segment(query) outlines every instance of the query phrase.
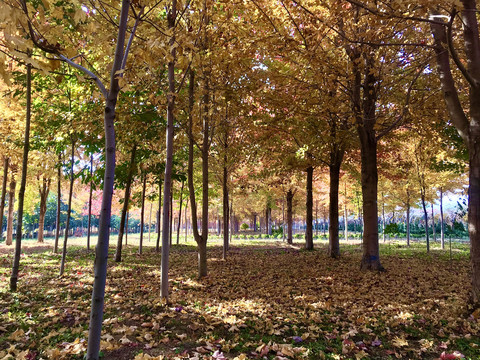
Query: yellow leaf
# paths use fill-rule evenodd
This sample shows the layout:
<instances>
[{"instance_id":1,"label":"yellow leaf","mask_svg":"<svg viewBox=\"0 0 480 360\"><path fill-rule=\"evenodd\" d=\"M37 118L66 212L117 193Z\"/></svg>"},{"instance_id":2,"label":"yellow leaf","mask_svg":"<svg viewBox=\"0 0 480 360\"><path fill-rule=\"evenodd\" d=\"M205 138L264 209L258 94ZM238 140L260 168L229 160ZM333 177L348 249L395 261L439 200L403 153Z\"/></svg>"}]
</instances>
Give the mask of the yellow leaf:
<instances>
[{"instance_id":1,"label":"yellow leaf","mask_svg":"<svg viewBox=\"0 0 480 360\"><path fill-rule=\"evenodd\" d=\"M397 337L395 337L392 342L392 343L395 347L399 347L408 346L408 341L404 339Z\"/></svg>"},{"instance_id":2,"label":"yellow leaf","mask_svg":"<svg viewBox=\"0 0 480 360\"><path fill-rule=\"evenodd\" d=\"M24 331L22 329L18 329L8 337L9 340L18 341L25 335Z\"/></svg>"}]
</instances>

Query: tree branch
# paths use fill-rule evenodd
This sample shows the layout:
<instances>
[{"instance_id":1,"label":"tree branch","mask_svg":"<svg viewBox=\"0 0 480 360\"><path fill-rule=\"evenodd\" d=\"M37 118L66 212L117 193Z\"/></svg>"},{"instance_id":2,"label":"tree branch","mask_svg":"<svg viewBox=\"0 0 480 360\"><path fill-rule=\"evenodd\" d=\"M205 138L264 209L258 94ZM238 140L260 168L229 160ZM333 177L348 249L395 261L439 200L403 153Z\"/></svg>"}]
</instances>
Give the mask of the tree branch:
<instances>
[{"instance_id":1,"label":"tree branch","mask_svg":"<svg viewBox=\"0 0 480 360\"><path fill-rule=\"evenodd\" d=\"M447 25L447 44L451 55L456 65L462 74L472 87L476 87L478 84L473 78L465 67L460 60L457 52L454 47L453 43L452 32L452 28L453 22L457 13L454 7L452 11L450 19Z\"/></svg>"}]
</instances>

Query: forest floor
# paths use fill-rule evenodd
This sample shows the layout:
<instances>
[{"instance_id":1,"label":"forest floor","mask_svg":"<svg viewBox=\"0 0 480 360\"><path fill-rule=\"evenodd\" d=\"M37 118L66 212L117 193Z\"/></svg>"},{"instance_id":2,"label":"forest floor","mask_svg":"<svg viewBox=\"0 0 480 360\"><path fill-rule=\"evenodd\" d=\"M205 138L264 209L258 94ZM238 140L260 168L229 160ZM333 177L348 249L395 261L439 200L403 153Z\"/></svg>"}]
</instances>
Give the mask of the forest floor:
<instances>
[{"instance_id":1,"label":"forest floor","mask_svg":"<svg viewBox=\"0 0 480 360\"><path fill-rule=\"evenodd\" d=\"M192 244L172 246L170 262L170 300L168 304L160 301L160 256L149 242L140 256L135 238L129 236L129 246L124 249L122 263L109 262L105 307L104 327L101 346L103 359L290 359L480 359L480 311L469 310L467 303L470 286L468 244L454 244L451 259L449 251L442 251L435 243L428 255L423 244L416 243L410 247L400 242L381 243L381 261L387 272L360 272L361 247L357 244L341 244L342 256L337 260L326 257L326 242L315 241L315 251L304 251L300 242L293 246L274 240L250 240L234 241L226 260L221 259L220 240L213 240L208 252L208 276L199 280L196 275L196 249ZM86 351L93 276L92 272L94 253L79 245L85 243L84 239L72 239L68 252L65 275L59 278L60 255L53 254L51 239L42 246L33 241L24 241L18 293L9 293L8 288L14 248L0 244L0 359L81 359Z\"/></svg>"}]
</instances>

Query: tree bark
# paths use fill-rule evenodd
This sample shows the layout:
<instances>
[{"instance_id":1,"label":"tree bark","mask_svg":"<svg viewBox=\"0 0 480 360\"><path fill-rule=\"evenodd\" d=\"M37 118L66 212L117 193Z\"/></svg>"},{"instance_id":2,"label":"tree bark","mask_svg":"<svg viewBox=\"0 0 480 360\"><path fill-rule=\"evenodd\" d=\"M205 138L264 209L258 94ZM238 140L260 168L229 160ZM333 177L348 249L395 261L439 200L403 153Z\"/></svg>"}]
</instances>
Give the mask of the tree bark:
<instances>
[{"instance_id":1,"label":"tree bark","mask_svg":"<svg viewBox=\"0 0 480 360\"><path fill-rule=\"evenodd\" d=\"M379 252L378 225L378 206L377 202L378 188L377 147L377 142L375 129L376 119L376 78L374 74L374 54L365 54L364 80L362 84L362 78L357 61L360 58L354 59L352 64L354 77L353 98L354 113L356 117L357 127L357 131L360 139L361 159L361 176L363 207L364 232L363 243L363 254L361 262L361 270L375 270L382 271L384 269L380 262ZM361 99L361 89L363 89L363 99Z\"/></svg>"},{"instance_id":2,"label":"tree bark","mask_svg":"<svg viewBox=\"0 0 480 360\"><path fill-rule=\"evenodd\" d=\"M54 253L57 254L58 252L58 247L60 235L61 207L61 188L62 166L62 153L60 152L58 156L57 181L57 198L56 221L55 241L54 246Z\"/></svg>"},{"instance_id":3,"label":"tree bark","mask_svg":"<svg viewBox=\"0 0 480 360\"><path fill-rule=\"evenodd\" d=\"M149 244L151 240L151 232L152 218L152 214L153 204L150 200L149 220L148 231L148 240Z\"/></svg>"},{"instance_id":4,"label":"tree bark","mask_svg":"<svg viewBox=\"0 0 480 360\"><path fill-rule=\"evenodd\" d=\"M383 192L381 193L382 199L382 239L384 243L386 242L385 229L386 224L385 223L385 205L384 198L384 194Z\"/></svg>"},{"instance_id":5,"label":"tree bark","mask_svg":"<svg viewBox=\"0 0 480 360\"><path fill-rule=\"evenodd\" d=\"M177 16L177 0L172 0L170 8L167 15L168 27L172 34L171 38L169 42L171 59L168 63L168 76L169 92L167 96L167 119L166 142L166 157L164 183L164 195L162 233L161 271L161 289L160 296L168 301L169 293L168 279L170 246L169 241L170 237L169 224L170 215L169 202L168 200L172 190L173 149L174 133L175 83L175 64L176 54L174 30Z\"/></svg>"},{"instance_id":6,"label":"tree bark","mask_svg":"<svg viewBox=\"0 0 480 360\"><path fill-rule=\"evenodd\" d=\"M143 246L144 225L145 209L145 203L146 183L146 179L147 177L145 172L143 175L142 189L141 210L140 240L139 247L139 254L142 254Z\"/></svg>"},{"instance_id":7,"label":"tree bark","mask_svg":"<svg viewBox=\"0 0 480 360\"><path fill-rule=\"evenodd\" d=\"M406 230L407 242L407 246L410 246L410 194L408 189L407 188L407 192L406 217Z\"/></svg>"},{"instance_id":8,"label":"tree bark","mask_svg":"<svg viewBox=\"0 0 480 360\"><path fill-rule=\"evenodd\" d=\"M348 219L347 200L347 185L345 181L344 188L344 230L344 240L347 241L348 241Z\"/></svg>"},{"instance_id":9,"label":"tree bark","mask_svg":"<svg viewBox=\"0 0 480 360\"><path fill-rule=\"evenodd\" d=\"M117 40L113 66L111 71L110 88L105 103L104 118L105 140L105 172L103 184L103 192L101 210L99 222L98 240L96 248L94 271L95 280L93 285L88 342L88 347L86 356L87 360L99 360L101 332L103 320L103 314L108 255L109 241L109 229L111 217L111 206L113 194L115 167L115 136L114 125L116 105L119 91L120 91L118 75L117 72L122 69L122 63L127 54L124 54L125 36L127 27L128 13L130 4L130 0L122 0L122 5L120 14Z\"/></svg>"},{"instance_id":10,"label":"tree bark","mask_svg":"<svg viewBox=\"0 0 480 360\"><path fill-rule=\"evenodd\" d=\"M159 204L158 202L159 208L157 220L157 232L156 249L157 254L160 250L160 246L161 228L161 223L162 195L162 182L160 182L159 185Z\"/></svg>"},{"instance_id":11,"label":"tree bark","mask_svg":"<svg viewBox=\"0 0 480 360\"><path fill-rule=\"evenodd\" d=\"M433 236L433 241L435 242L437 241L436 236L435 222L434 217L434 210L433 201L431 204L432 226Z\"/></svg>"},{"instance_id":12,"label":"tree bark","mask_svg":"<svg viewBox=\"0 0 480 360\"><path fill-rule=\"evenodd\" d=\"M126 216L128 209L130 194L131 185L135 168L135 158L137 145L135 143L131 152L130 165L128 171L124 197L124 201L121 216L119 231L117 241L117 245L115 255L115 262L122 262L122 253L123 237L125 229L126 223Z\"/></svg>"},{"instance_id":13,"label":"tree bark","mask_svg":"<svg viewBox=\"0 0 480 360\"><path fill-rule=\"evenodd\" d=\"M179 203L180 201L179 207L179 211L177 229L177 240L176 242L178 246L179 244L180 233L181 223L182 207L183 203L183 199L184 183L185 183L183 179L182 181L180 193L180 198Z\"/></svg>"},{"instance_id":14,"label":"tree bark","mask_svg":"<svg viewBox=\"0 0 480 360\"><path fill-rule=\"evenodd\" d=\"M429 252L430 248L429 234L428 216L426 206L425 193L425 189L421 189L421 200L424 214L425 228L426 243L427 249L427 253Z\"/></svg>"},{"instance_id":15,"label":"tree bark","mask_svg":"<svg viewBox=\"0 0 480 360\"><path fill-rule=\"evenodd\" d=\"M89 200L88 211L87 240L87 250L90 251L90 246L91 226L92 207L93 187L93 153L90 158L90 175L91 181L90 179Z\"/></svg>"},{"instance_id":16,"label":"tree bark","mask_svg":"<svg viewBox=\"0 0 480 360\"><path fill-rule=\"evenodd\" d=\"M47 202L48 196L50 189L51 179L46 179L44 176L42 180L42 185L39 189L40 201L39 214L38 243L44 243L44 228L45 216L47 209Z\"/></svg>"},{"instance_id":17,"label":"tree bark","mask_svg":"<svg viewBox=\"0 0 480 360\"><path fill-rule=\"evenodd\" d=\"M340 172L341 160L339 161L332 161L329 167L330 175L329 204L329 240L328 255L333 258L337 258L340 256L339 235L339 194Z\"/></svg>"},{"instance_id":18,"label":"tree bark","mask_svg":"<svg viewBox=\"0 0 480 360\"><path fill-rule=\"evenodd\" d=\"M226 259L229 246L229 223L230 219L229 206L228 178L227 160L227 152L226 154L227 149L226 136L225 137L225 142L224 149L225 153L224 156L223 177L223 181L222 185L223 191L223 247L223 259Z\"/></svg>"},{"instance_id":19,"label":"tree bark","mask_svg":"<svg viewBox=\"0 0 480 360\"><path fill-rule=\"evenodd\" d=\"M16 182L13 172L12 175L10 182L9 191L8 207L7 224L7 228L6 245L12 245L13 241L13 234L14 212L15 194L16 186Z\"/></svg>"},{"instance_id":20,"label":"tree bark","mask_svg":"<svg viewBox=\"0 0 480 360\"><path fill-rule=\"evenodd\" d=\"M290 188L287 192L286 196L287 206L287 226L288 230L287 235L287 243L289 244L293 244L293 200L294 194L293 192Z\"/></svg>"},{"instance_id":21,"label":"tree bark","mask_svg":"<svg viewBox=\"0 0 480 360\"><path fill-rule=\"evenodd\" d=\"M4 217L5 201L7 189L7 181L8 177L9 161L10 160L8 157L4 157L4 171L2 185L2 189L0 201L0 242L3 238L3 221Z\"/></svg>"},{"instance_id":22,"label":"tree bark","mask_svg":"<svg viewBox=\"0 0 480 360\"><path fill-rule=\"evenodd\" d=\"M27 63L26 86L26 121L24 139L24 144L22 166L22 171L19 195L17 217L17 223L16 238L15 251L10 282L10 291L15 292L17 289L17 285L21 251L22 228L23 222L24 200L25 195L28 161L28 155L30 147L29 139L30 135L31 109L31 77L32 65Z\"/></svg>"},{"instance_id":23,"label":"tree bark","mask_svg":"<svg viewBox=\"0 0 480 360\"><path fill-rule=\"evenodd\" d=\"M445 248L445 238L444 223L443 204L443 189L441 186L440 191L440 218L441 244L441 249L444 250Z\"/></svg>"},{"instance_id":24,"label":"tree bark","mask_svg":"<svg viewBox=\"0 0 480 360\"><path fill-rule=\"evenodd\" d=\"M305 242L306 240L305 246L306 250L313 250L314 247L313 242L313 174L314 170L313 166L309 166L307 169L306 194L306 223Z\"/></svg>"},{"instance_id":25,"label":"tree bark","mask_svg":"<svg viewBox=\"0 0 480 360\"><path fill-rule=\"evenodd\" d=\"M170 199L169 203L170 207L170 211L169 228L169 245L172 246L172 242L173 226L173 188L172 191L170 194Z\"/></svg>"},{"instance_id":26,"label":"tree bark","mask_svg":"<svg viewBox=\"0 0 480 360\"><path fill-rule=\"evenodd\" d=\"M68 206L66 223L64 241L63 246L61 263L59 275L62 276L64 273L65 262L66 260L67 244L69 233L69 229L71 216L72 204L73 191L74 179L74 162L75 142L73 139L71 144L72 148L71 154L70 185L69 189Z\"/></svg>"}]
</instances>

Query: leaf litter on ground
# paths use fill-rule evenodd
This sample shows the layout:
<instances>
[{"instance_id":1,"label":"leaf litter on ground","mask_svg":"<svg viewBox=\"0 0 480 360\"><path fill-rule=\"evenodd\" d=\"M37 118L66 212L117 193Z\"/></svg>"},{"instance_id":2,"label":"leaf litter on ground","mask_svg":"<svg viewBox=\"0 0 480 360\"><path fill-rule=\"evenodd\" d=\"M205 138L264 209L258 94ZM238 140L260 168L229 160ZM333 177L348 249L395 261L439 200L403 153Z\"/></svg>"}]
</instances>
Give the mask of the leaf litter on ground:
<instances>
[{"instance_id":1,"label":"leaf litter on ground","mask_svg":"<svg viewBox=\"0 0 480 360\"><path fill-rule=\"evenodd\" d=\"M390 249L382 255L383 265L389 270L385 273L360 272L359 267L361 253L358 246L347 247L339 260L329 259L321 244L313 253L275 243L263 245L233 247L226 260L221 260L221 248L209 248L209 275L199 281L196 277L196 251L192 246L173 246L171 254L170 289L171 295L169 304L159 299L160 257L150 248L140 257L135 247L126 247L124 261L118 264L110 260L106 292L104 328L101 343L103 359L399 359L480 359L480 316L475 312L470 313L467 304L470 283L468 255L458 256L451 261L437 254L426 256L421 248L404 253ZM70 251L66 276L57 277L59 256L46 252L27 253L22 260L20 292L8 293L8 279L12 254L0 254L0 359L81 359L86 350L92 278L93 255L80 248Z\"/></svg>"}]
</instances>

